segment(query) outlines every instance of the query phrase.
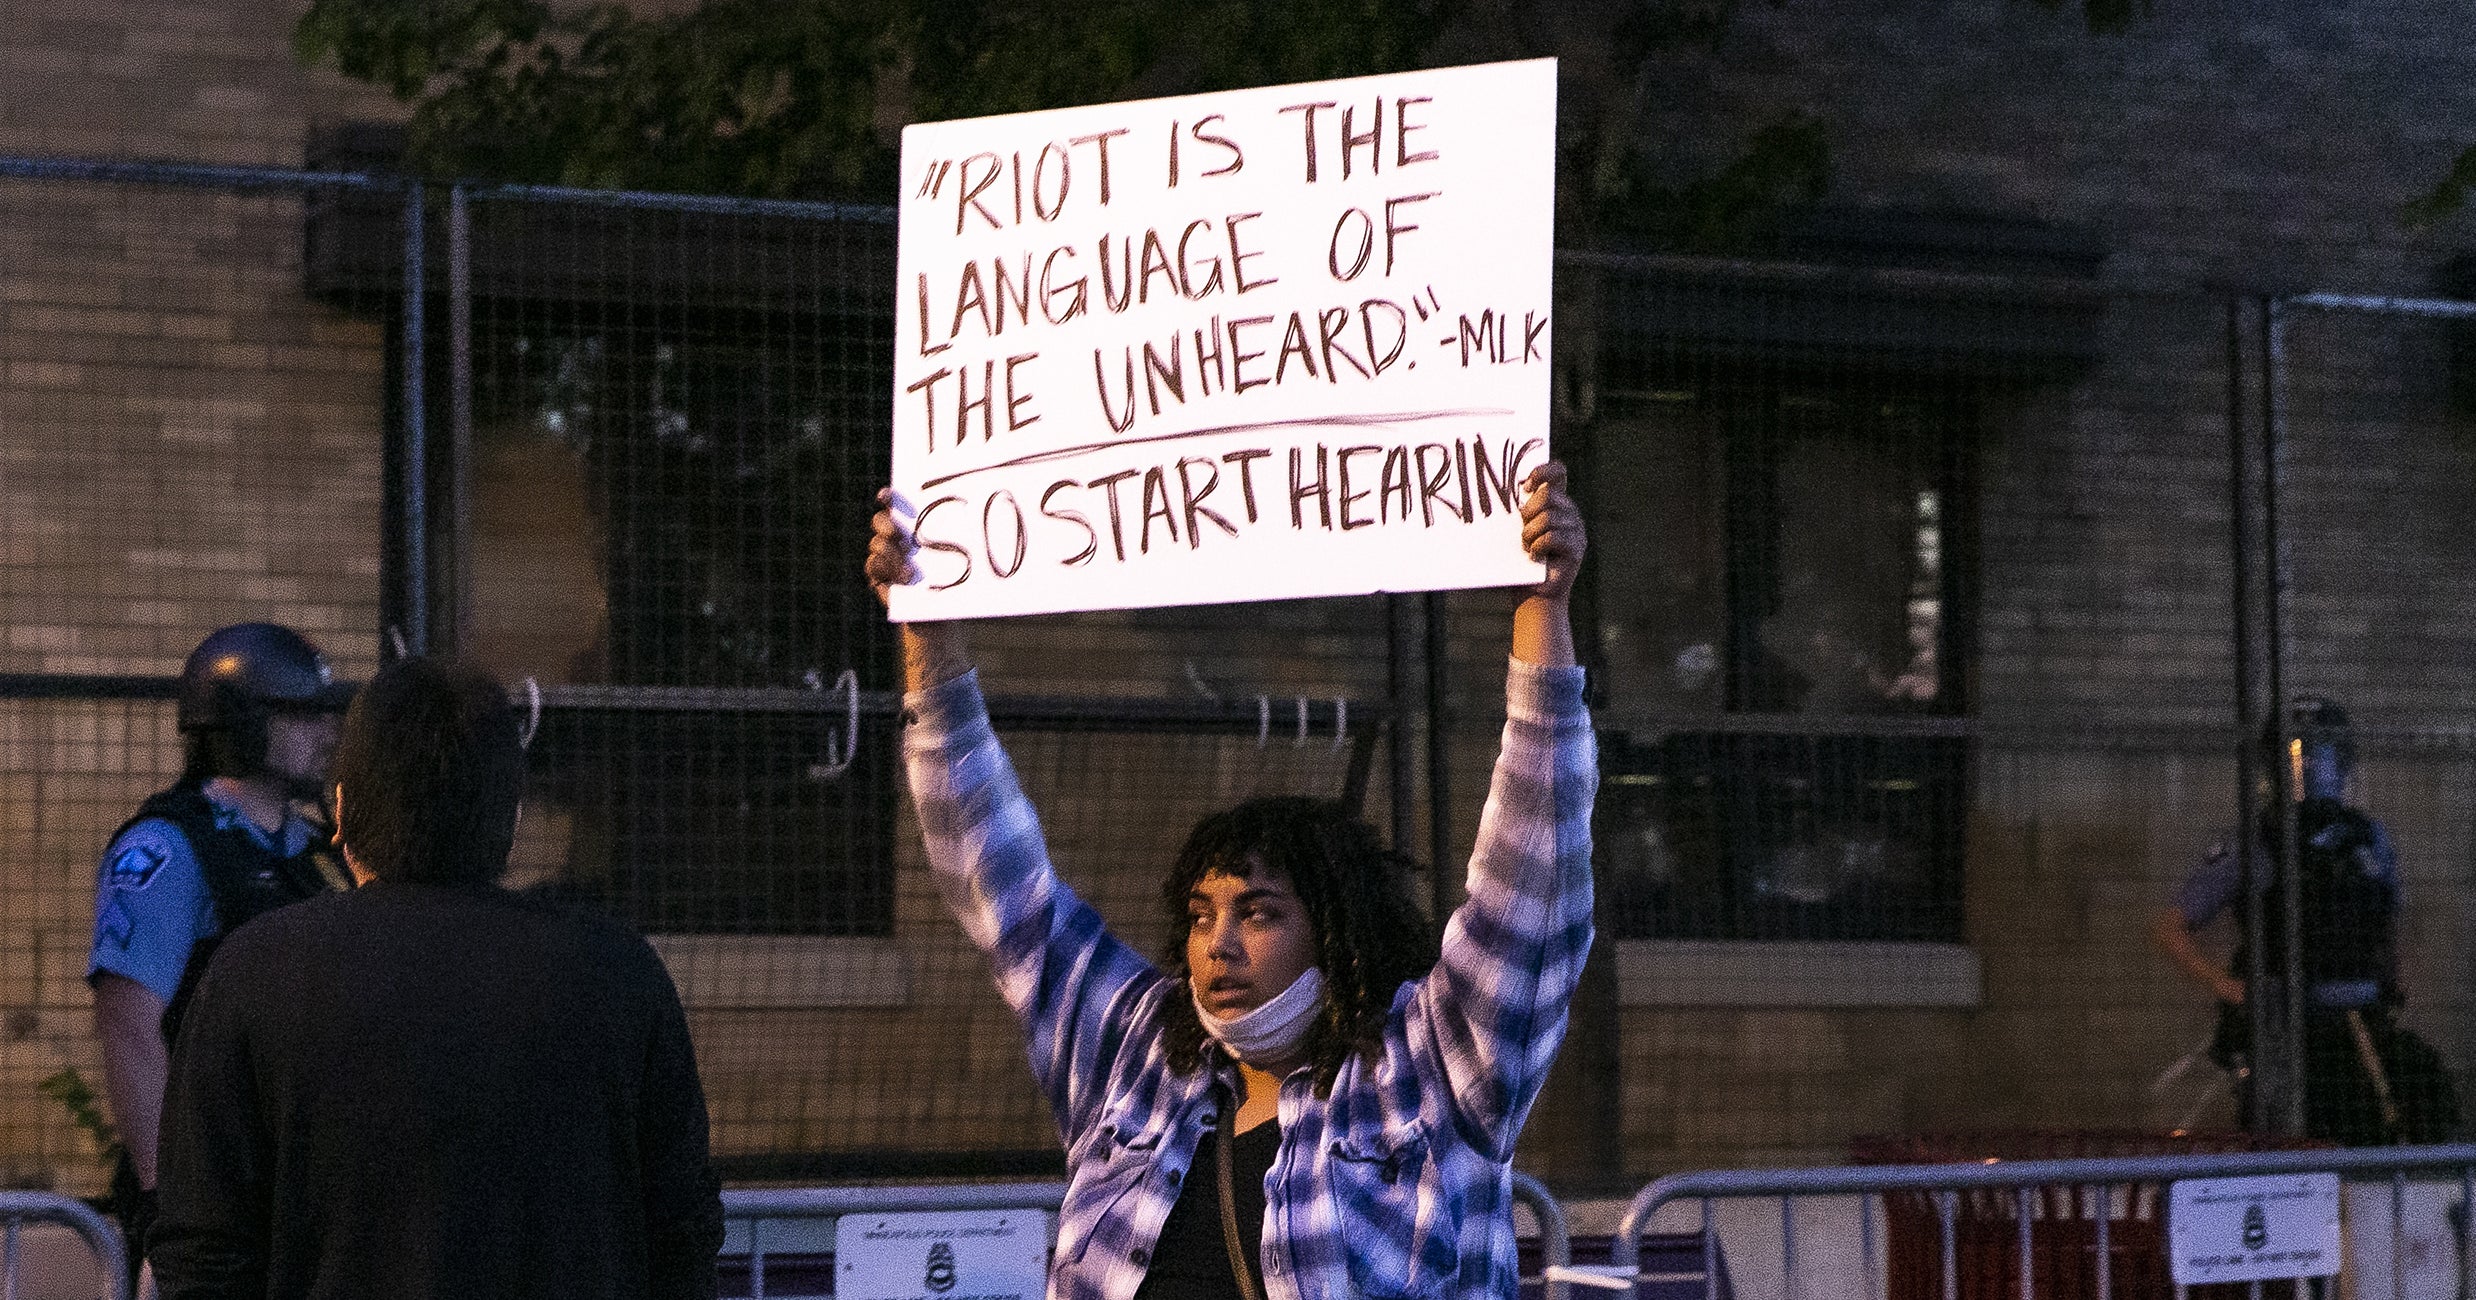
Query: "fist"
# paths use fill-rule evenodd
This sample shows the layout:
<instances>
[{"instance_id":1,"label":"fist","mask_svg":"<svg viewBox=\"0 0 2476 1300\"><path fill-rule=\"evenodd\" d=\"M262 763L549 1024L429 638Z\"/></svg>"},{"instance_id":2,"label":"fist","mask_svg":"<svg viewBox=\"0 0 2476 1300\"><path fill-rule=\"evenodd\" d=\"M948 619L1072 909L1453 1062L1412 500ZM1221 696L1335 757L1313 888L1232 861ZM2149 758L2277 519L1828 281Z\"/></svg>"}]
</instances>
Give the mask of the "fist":
<instances>
[{"instance_id":1,"label":"fist","mask_svg":"<svg viewBox=\"0 0 2476 1300\"><path fill-rule=\"evenodd\" d=\"M919 548L917 539L894 513L892 488L884 488L876 495L879 507L872 520L872 530L863 571L880 602L887 602L890 587L915 582L921 576L913 558Z\"/></svg>"},{"instance_id":2,"label":"fist","mask_svg":"<svg viewBox=\"0 0 2476 1300\"><path fill-rule=\"evenodd\" d=\"M1521 509L1523 523L1522 542L1528 557L1547 566L1547 578L1532 590L1532 594L1556 600L1567 599L1588 546L1579 510L1566 491L1567 469L1561 462L1550 461L1532 470L1524 480L1525 494Z\"/></svg>"}]
</instances>

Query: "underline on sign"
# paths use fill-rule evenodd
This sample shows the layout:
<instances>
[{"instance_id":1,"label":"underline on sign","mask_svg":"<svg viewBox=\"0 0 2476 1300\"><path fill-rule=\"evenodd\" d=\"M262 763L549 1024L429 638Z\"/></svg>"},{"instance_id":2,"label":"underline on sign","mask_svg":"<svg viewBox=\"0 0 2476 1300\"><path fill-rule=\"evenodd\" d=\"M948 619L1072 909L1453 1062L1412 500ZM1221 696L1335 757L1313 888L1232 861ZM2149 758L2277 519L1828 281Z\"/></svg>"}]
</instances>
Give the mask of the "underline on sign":
<instances>
[{"instance_id":1,"label":"underline on sign","mask_svg":"<svg viewBox=\"0 0 2476 1300\"><path fill-rule=\"evenodd\" d=\"M1308 427L1352 427L1403 424L1444 419L1509 416L1516 413L1506 408L1470 408L1415 412L1327 416L1213 426L1181 432L1105 441L1044 451L924 480L920 487L924 491L977 474L1063 459L1098 450L1273 429Z\"/></svg>"}]
</instances>

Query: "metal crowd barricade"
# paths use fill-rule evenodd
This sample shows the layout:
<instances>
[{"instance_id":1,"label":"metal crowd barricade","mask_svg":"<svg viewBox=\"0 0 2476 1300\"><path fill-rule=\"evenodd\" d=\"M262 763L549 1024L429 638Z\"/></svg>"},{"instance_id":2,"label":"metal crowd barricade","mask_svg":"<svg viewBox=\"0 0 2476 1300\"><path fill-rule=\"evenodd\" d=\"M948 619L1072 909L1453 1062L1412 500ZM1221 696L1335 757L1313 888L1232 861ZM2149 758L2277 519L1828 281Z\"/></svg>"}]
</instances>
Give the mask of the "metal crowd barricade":
<instances>
[{"instance_id":1,"label":"metal crowd barricade","mask_svg":"<svg viewBox=\"0 0 2476 1300\"><path fill-rule=\"evenodd\" d=\"M1927 1193L1934 1197L1938 1219L1942 1300L1960 1300L1954 1207L1963 1192L2015 1192L2019 1300L2037 1300L2035 1259L2036 1193L2044 1188L2094 1193L2095 1298L2110 1300L2113 1293L2109 1238L2113 1189L2128 1184L2163 1184L2185 1179L2332 1173L2354 1182L2387 1181L2390 1191L2390 1300L2407 1300L2404 1219L2410 1174L2456 1173L2463 1206L2476 1202L2476 1144L2449 1145L2111 1158L1696 1172L1663 1177L1636 1193L1617 1229L1608 1267L1597 1272L1604 1283L1623 1290L1640 1276L1640 1244L1654 1214L1671 1203L1699 1202L1706 1263L1706 1300L1718 1300L1716 1205L1722 1200L1777 1199L1781 1206L1783 1300L1801 1300L1795 1206L1800 1197L1859 1196L1861 1300L1872 1300L1878 1261L1872 1204L1889 1192ZM2458 1248L2459 1296L2476 1295L2471 1274L2472 1216L2463 1211L2453 1216ZM2252 1300L2259 1300L2262 1283L2248 1283ZM1846 1286L1835 1286L1828 1295L1849 1294Z\"/></svg>"},{"instance_id":2,"label":"metal crowd barricade","mask_svg":"<svg viewBox=\"0 0 2476 1300\"><path fill-rule=\"evenodd\" d=\"M27 1224L47 1224L68 1228L83 1242L97 1269L105 1300L126 1300L127 1264L122 1238L116 1226L84 1202L54 1193L34 1191L0 1191L0 1300L16 1300L21 1293L22 1231Z\"/></svg>"},{"instance_id":3,"label":"metal crowd barricade","mask_svg":"<svg viewBox=\"0 0 2476 1300\"><path fill-rule=\"evenodd\" d=\"M858 1186L731 1190L723 1193L725 1221L747 1224L748 1296L761 1300L767 1296L765 1223L784 1220L831 1221L848 1214L1033 1209L1055 1212L1061 1205L1067 1185L1057 1182L956 1185ZM1517 1171L1512 1177L1515 1201L1529 1208L1537 1221L1545 1267L1561 1273L1571 1260L1571 1243L1567 1221L1560 1205L1537 1179ZM1567 1284L1552 1273L1545 1283L1546 1300L1568 1300Z\"/></svg>"}]
</instances>

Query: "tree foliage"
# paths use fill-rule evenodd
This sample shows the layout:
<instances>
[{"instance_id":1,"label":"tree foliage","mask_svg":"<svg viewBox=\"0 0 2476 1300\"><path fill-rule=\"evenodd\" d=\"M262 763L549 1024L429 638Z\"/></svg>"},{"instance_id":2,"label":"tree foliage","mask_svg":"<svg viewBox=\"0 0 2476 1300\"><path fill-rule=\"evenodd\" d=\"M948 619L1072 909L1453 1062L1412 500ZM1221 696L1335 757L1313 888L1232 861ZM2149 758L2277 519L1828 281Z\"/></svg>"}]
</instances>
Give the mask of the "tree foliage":
<instances>
[{"instance_id":1,"label":"tree foliage","mask_svg":"<svg viewBox=\"0 0 2476 1300\"><path fill-rule=\"evenodd\" d=\"M1603 31L1578 33L1544 9L1465 7L1465 0L705 0L682 10L553 4L545 0L314 0L294 31L299 58L385 88L411 106L409 164L423 173L514 181L806 199L893 200L899 125L1086 103L1405 70L1433 62L1551 54L1558 39L1603 41L1614 73L1594 84L1564 86L1560 215L1566 239L1712 252L1758 247L1780 213L1822 196L1831 172L1826 124L1799 109L1783 109L1710 165L1689 165L1646 139L1640 123L1661 69L1723 53L1745 0L1635 0L1609 9ZM2149 0L2034 0L2048 9L2076 8L2093 32L2121 31Z\"/></svg>"},{"instance_id":2,"label":"tree foliage","mask_svg":"<svg viewBox=\"0 0 2476 1300\"><path fill-rule=\"evenodd\" d=\"M639 14L613 3L566 10L537 0L315 0L294 31L297 55L388 90L411 105L410 163L429 174L791 198L891 199L898 124L1013 112L1177 91L1205 90L1409 68L1450 15L1451 0L709 0L683 12Z\"/></svg>"}]
</instances>

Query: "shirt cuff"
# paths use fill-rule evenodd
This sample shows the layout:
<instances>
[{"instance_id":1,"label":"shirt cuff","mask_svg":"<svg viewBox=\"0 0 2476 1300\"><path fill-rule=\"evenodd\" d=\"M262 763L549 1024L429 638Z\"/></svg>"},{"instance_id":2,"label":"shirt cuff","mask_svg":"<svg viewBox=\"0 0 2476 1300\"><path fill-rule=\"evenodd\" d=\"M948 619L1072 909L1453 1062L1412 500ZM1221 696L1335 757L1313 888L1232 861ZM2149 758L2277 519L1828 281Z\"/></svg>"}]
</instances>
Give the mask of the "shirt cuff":
<instances>
[{"instance_id":1,"label":"shirt cuff","mask_svg":"<svg viewBox=\"0 0 2476 1300\"><path fill-rule=\"evenodd\" d=\"M1546 666L1531 664L1514 657L1508 660L1507 693L1507 716L1522 722L1547 724L1585 714L1585 670L1578 665Z\"/></svg>"},{"instance_id":2,"label":"shirt cuff","mask_svg":"<svg viewBox=\"0 0 2476 1300\"><path fill-rule=\"evenodd\" d=\"M169 987L165 987L161 972L143 969L140 964L124 956L116 958L108 955L90 954L90 964L85 978L90 990L100 977L107 974L127 979L143 987L168 1006L178 992L178 973L174 974Z\"/></svg>"},{"instance_id":3,"label":"shirt cuff","mask_svg":"<svg viewBox=\"0 0 2476 1300\"><path fill-rule=\"evenodd\" d=\"M905 694L903 718L908 744L915 748L935 748L947 745L971 733L988 729L986 706L979 687L975 668L940 684Z\"/></svg>"}]
</instances>

